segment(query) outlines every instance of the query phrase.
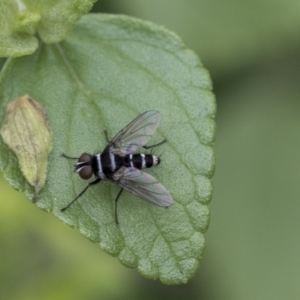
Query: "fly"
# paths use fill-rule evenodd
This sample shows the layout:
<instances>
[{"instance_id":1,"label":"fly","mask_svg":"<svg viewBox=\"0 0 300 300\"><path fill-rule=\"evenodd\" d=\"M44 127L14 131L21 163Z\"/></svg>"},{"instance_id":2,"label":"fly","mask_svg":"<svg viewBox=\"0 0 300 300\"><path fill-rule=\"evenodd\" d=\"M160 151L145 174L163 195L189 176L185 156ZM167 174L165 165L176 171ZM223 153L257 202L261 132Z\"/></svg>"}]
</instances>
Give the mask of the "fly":
<instances>
[{"instance_id":1,"label":"fly","mask_svg":"<svg viewBox=\"0 0 300 300\"><path fill-rule=\"evenodd\" d=\"M145 168L149 168L160 164L160 158L150 154L136 154L134 152L141 148L149 149L163 144L167 140L164 140L154 145L146 146L146 144L158 127L161 117L159 111L151 110L141 114L132 121L124 128L109 142L107 131L104 131L108 144L101 153L94 155L84 153L78 158L70 157L64 154L62 156L69 159L78 159L73 171L77 172L82 179L87 180L91 178L93 174L97 178L88 184L77 197L61 210L63 212L85 193L89 187L98 183L102 180L107 180L116 184L121 188L115 200L115 223L119 225L117 213L117 202L124 189L125 190L154 205L165 207L169 207L173 202L172 197L162 184L159 183L155 178L141 170Z\"/></svg>"}]
</instances>

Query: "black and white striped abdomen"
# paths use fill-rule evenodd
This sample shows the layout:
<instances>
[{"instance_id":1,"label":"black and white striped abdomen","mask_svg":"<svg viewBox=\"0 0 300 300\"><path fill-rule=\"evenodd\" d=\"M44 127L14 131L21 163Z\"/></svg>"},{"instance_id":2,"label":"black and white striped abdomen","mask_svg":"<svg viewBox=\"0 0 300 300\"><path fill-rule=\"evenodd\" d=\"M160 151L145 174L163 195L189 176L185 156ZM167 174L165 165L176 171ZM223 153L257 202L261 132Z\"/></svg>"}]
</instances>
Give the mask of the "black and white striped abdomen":
<instances>
[{"instance_id":1,"label":"black and white striped abdomen","mask_svg":"<svg viewBox=\"0 0 300 300\"><path fill-rule=\"evenodd\" d=\"M138 169L140 169L149 168L153 166L157 166L160 162L160 161L159 157L149 154L129 154L131 155L126 155L124 158L124 166L129 167L134 167Z\"/></svg>"},{"instance_id":2,"label":"black and white striped abdomen","mask_svg":"<svg viewBox=\"0 0 300 300\"><path fill-rule=\"evenodd\" d=\"M160 163L160 159L156 156L148 154L131 154L124 157L114 154L111 151L100 153L93 157L92 162L92 168L96 177L102 178L100 179L108 178L119 169L124 166L127 167L134 167L138 169L150 168L150 167L158 165Z\"/></svg>"}]
</instances>

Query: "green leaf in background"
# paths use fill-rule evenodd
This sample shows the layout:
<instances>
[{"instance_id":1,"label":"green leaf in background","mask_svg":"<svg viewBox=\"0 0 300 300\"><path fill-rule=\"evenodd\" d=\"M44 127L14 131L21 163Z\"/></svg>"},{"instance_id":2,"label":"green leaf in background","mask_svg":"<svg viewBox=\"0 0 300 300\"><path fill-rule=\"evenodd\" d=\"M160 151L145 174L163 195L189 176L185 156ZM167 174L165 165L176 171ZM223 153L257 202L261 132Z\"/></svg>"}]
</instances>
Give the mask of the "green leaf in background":
<instances>
[{"instance_id":1,"label":"green leaf in background","mask_svg":"<svg viewBox=\"0 0 300 300\"><path fill-rule=\"evenodd\" d=\"M38 48L38 40L33 35L37 32L42 40L47 43L55 43L64 39L73 28L82 15L86 13L91 9L93 4L97 0L77 0L73 1L63 0L24 0L20 1L6 0L0 0L0 56L5 57L16 57L31 54Z\"/></svg>"},{"instance_id":2,"label":"green leaf in background","mask_svg":"<svg viewBox=\"0 0 300 300\"><path fill-rule=\"evenodd\" d=\"M111 11L126 14L148 20L158 24L162 24L178 34L185 42L191 48L197 53L201 53L201 57L209 68L215 79L227 78L231 72L240 72L244 68L251 68L259 59L264 61L266 57L275 56L286 51L291 47L299 47L299 40L300 20L299 16L300 2L292 0L278 1L267 0L263 1L246 1L234 0L222 1L168 0L139 1L135 0L111 0L104 1ZM103 1L98 1L95 8L103 8Z\"/></svg>"},{"instance_id":3,"label":"green leaf in background","mask_svg":"<svg viewBox=\"0 0 300 300\"><path fill-rule=\"evenodd\" d=\"M136 268L147 278L158 279L167 284L177 284L186 282L196 273L204 248L204 233L208 227L209 213L207 206L212 194L211 178L214 168L213 144L215 127L214 119L216 108L209 75L195 54L187 49L176 35L154 24L123 16L101 15L89 15L82 18L68 38L59 44L51 45L43 44L34 55L7 61L1 72L0 91L1 110L0 119L3 120L6 104L19 95L27 94L40 102L47 112L53 136L53 151L50 155L47 181L40 193L37 205L73 227L79 228L80 232L129 267ZM59 156L62 152L75 157L84 152L94 153L102 150L106 144L103 130L107 129L111 137L142 112L151 109L159 110L162 116L160 126L151 140L151 145L166 137L169 141L153 151L162 157L162 163L156 168L150 169L149 173L159 180L169 191L174 199L174 203L168 210L151 205L128 193L123 193L118 205L119 228L114 223L114 200L120 188L106 181L92 188L63 214L59 210L70 202L87 184L73 172L73 163ZM0 140L0 166L5 176L16 189L23 190L30 198L35 191L23 179L15 157Z\"/></svg>"}]
</instances>

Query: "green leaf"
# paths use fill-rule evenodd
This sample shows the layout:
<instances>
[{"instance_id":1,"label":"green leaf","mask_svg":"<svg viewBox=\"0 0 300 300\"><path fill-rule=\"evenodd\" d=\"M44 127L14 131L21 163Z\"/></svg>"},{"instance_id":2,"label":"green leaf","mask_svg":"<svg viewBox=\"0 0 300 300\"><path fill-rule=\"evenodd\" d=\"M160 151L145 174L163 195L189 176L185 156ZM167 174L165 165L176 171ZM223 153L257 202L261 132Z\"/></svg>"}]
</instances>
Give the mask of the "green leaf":
<instances>
[{"instance_id":1,"label":"green leaf","mask_svg":"<svg viewBox=\"0 0 300 300\"><path fill-rule=\"evenodd\" d=\"M55 43L64 39L73 28L82 15L86 13L91 9L93 4L97 0L76 0L72 1L66 0L25 0L16 2L12 0L0 0L0 57L16 57L31 54L38 48L38 40L33 35L37 32L42 40L47 43Z\"/></svg>"},{"instance_id":2,"label":"green leaf","mask_svg":"<svg viewBox=\"0 0 300 300\"><path fill-rule=\"evenodd\" d=\"M28 94L41 104L47 112L53 136L53 150L50 155L47 181L39 196L37 206L52 213L64 222L79 229L81 233L100 246L104 250L119 259L126 266L135 268L147 278L158 279L167 284L177 284L186 282L196 273L204 248L205 241L203 234L207 230L209 215L207 205L211 197L212 189L210 180L214 169L214 157L213 152L215 104L209 74L202 66L197 56L185 47L181 40L174 34L154 24L123 16L103 15L89 15L82 18L68 38L59 44L51 45L43 44L34 55L6 61L1 73L0 84L0 119L3 120L6 104L20 95ZM169 141L153 151L162 157L162 162L158 167L147 170L167 188L174 198L174 204L168 209L151 205L126 192L122 194L118 207L119 227L114 223L114 203L119 187L109 182L104 182L92 187L64 213L59 212L88 184L73 172L73 163L59 156L62 152L77 157L83 152L96 153L106 146L103 130L107 128L110 138L140 113L152 109L159 110L162 116L160 126L150 141L154 144L165 138ZM17 189L24 190L28 197L32 197L34 190L23 178L15 157L0 139L0 167L8 181Z\"/></svg>"},{"instance_id":3,"label":"green leaf","mask_svg":"<svg viewBox=\"0 0 300 300\"><path fill-rule=\"evenodd\" d=\"M11 0L1 0L0 7L0 57L14 57L31 54L36 50L38 46L38 42L36 38L26 33L26 31L30 31L31 24L36 21L36 16L26 14L26 17L24 14L20 15L20 19L18 22L19 13L17 3Z\"/></svg>"},{"instance_id":4,"label":"green leaf","mask_svg":"<svg viewBox=\"0 0 300 300\"><path fill-rule=\"evenodd\" d=\"M41 20L38 25L37 29L40 36L43 41L47 43L55 43L60 41L64 39L69 33L73 28L78 20L86 13L92 8L93 3L98 0L75 0L71 1L67 0L22 0L26 6L26 8L32 12L39 13L41 16Z\"/></svg>"}]
</instances>

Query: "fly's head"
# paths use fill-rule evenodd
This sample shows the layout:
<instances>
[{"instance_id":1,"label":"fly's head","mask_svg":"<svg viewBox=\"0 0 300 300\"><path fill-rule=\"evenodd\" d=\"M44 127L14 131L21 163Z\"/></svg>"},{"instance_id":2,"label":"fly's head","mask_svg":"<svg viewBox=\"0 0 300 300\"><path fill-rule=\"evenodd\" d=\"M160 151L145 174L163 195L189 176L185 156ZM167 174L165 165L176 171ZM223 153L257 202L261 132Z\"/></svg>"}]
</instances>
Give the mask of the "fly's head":
<instances>
[{"instance_id":1,"label":"fly's head","mask_svg":"<svg viewBox=\"0 0 300 300\"><path fill-rule=\"evenodd\" d=\"M82 179L86 180L90 179L93 174L92 163L92 155L85 153L84 153L78 158L78 162L74 166L74 171L77 172Z\"/></svg>"}]
</instances>

